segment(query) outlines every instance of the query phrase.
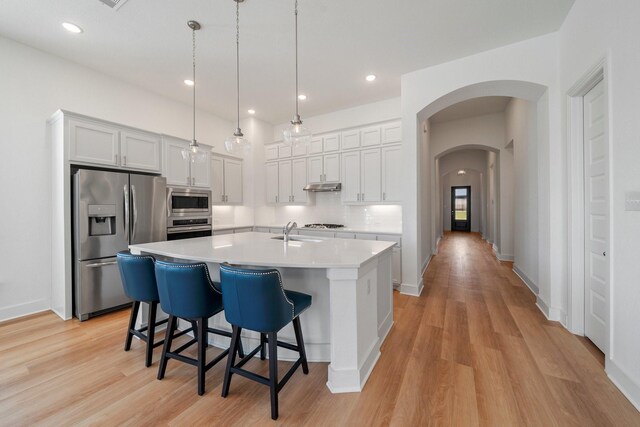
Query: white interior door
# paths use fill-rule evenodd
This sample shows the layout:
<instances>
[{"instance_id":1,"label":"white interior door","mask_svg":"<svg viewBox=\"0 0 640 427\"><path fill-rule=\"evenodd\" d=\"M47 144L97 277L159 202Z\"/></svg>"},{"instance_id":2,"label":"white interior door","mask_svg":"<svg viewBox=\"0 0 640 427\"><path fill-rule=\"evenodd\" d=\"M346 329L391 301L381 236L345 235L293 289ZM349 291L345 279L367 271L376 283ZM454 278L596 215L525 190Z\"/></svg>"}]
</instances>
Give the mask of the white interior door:
<instances>
[{"instance_id":1,"label":"white interior door","mask_svg":"<svg viewBox=\"0 0 640 427\"><path fill-rule=\"evenodd\" d=\"M609 268L609 198L608 141L606 132L607 108L603 82L601 81L584 96L584 150L585 216L585 335L605 353L608 320Z\"/></svg>"}]
</instances>

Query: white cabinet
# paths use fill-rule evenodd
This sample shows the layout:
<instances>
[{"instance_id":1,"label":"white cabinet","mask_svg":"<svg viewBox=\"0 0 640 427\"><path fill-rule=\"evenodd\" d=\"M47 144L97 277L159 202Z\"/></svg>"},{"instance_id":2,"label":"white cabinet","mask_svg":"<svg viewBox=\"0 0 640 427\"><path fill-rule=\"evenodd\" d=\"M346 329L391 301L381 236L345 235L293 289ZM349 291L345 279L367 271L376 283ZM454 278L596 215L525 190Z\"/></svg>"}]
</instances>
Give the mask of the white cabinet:
<instances>
[{"instance_id":1,"label":"white cabinet","mask_svg":"<svg viewBox=\"0 0 640 427\"><path fill-rule=\"evenodd\" d=\"M342 142L342 150L355 149L360 147L360 130L351 130L342 132L341 136Z\"/></svg>"},{"instance_id":2,"label":"white cabinet","mask_svg":"<svg viewBox=\"0 0 640 427\"><path fill-rule=\"evenodd\" d=\"M396 122L388 124L382 126L382 144L387 144L398 143L402 142L401 126L401 122Z\"/></svg>"},{"instance_id":3,"label":"white cabinet","mask_svg":"<svg viewBox=\"0 0 640 427\"><path fill-rule=\"evenodd\" d=\"M103 165L155 172L160 172L161 166L161 137L157 134L127 128L123 126L80 118L70 118L68 122L69 130L69 161L76 162Z\"/></svg>"},{"instance_id":4,"label":"white cabinet","mask_svg":"<svg viewBox=\"0 0 640 427\"><path fill-rule=\"evenodd\" d=\"M293 157L307 156L307 144L295 144L291 146L291 152Z\"/></svg>"},{"instance_id":5,"label":"white cabinet","mask_svg":"<svg viewBox=\"0 0 640 427\"><path fill-rule=\"evenodd\" d=\"M340 134L336 133L337 134L333 134L327 135L323 137L323 150L325 153L332 152L340 150Z\"/></svg>"},{"instance_id":6,"label":"white cabinet","mask_svg":"<svg viewBox=\"0 0 640 427\"><path fill-rule=\"evenodd\" d=\"M310 157L308 160L308 182L311 183L336 182L340 182L340 158L338 153L326 155Z\"/></svg>"},{"instance_id":7,"label":"white cabinet","mask_svg":"<svg viewBox=\"0 0 640 427\"><path fill-rule=\"evenodd\" d=\"M308 180L307 173L307 158L302 159L296 159L292 161L292 178L291 201L294 203L307 203L307 192L302 189L307 185Z\"/></svg>"},{"instance_id":8,"label":"white cabinet","mask_svg":"<svg viewBox=\"0 0 640 427\"><path fill-rule=\"evenodd\" d=\"M69 119L69 160L75 161L114 166L119 166L119 131L117 127L90 122L81 121L74 119Z\"/></svg>"},{"instance_id":9,"label":"white cabinet","mask_svg":"<svg viewBox=\"0 0 640 427\"><path fill-rule=\"evenodd\" d=\"M397 244L393 247L392 258L392 277L394 286L399 286L402 282L401 255L401 237L392 235L378 235L376 240L383 241L387 241L394 242Z\"/></svg>"},{"instance_id":10,"label":"white cabinet","mask_svg":"<svg viewBox=\"0 0 640 427\"><path fill-rule=\"evenodd\" d=\"M278 203L287 203L291 202L292 174L292 165L291 161L282 161L278 163Z\"/></svg>"},{"instance_id":11,"label":"white cabinet","mask_svg":"<svg viewBox=\"0 0 640 427\"><path fill-rule=\"evenodd\" d=\"M278 145L276 144L265 145L265 160L269 161L270 160L277 160L278 156Z\"/></svg>"},{"instance_id":12,"label":"white cabinet","mask_svg":"<svg viewBox=\"0 0 640 427\"><path fill-rule=\"evenodd\" d=\"M309 149L308 154L310 155L317 154L321 154L323 151L323 138L321 137L313 137L309 145Z\"/></svg>"},{"instance_id":13,"label":"white cabinet","mask_svg":"<svg viewBox=\"0 0 640 427\"><path fill-rule=\"evenodd\" d=\"M278 158L281 159L286 158L290 158L292 154L292 147L291 145L283 144L279 144L278 147Z\"/></svg>"},{"instance_id":14,"label":"white cabinet","mask_svg":"<svg viewBox=\"0 0 640 427\"><path fill-rule=\"evenodd\" d=\"M368 149L370 150L355 151L342 154L342 198L343 202L380 202L381 184L380 149Z\"/></svg>"},{"instance_id":15,"label":"white cabinet","mask_svg":"<svg viewBox=\"0 0 640 427\"><path fill-rule=\"evenodd\" d=\"M278 188L279 184L278 182L279 168L277 162L266 163L266 202L269 204L273 204L278 203Z\"/></svg>"},{"instance_id":16,"label":"white cabinet","mask_svg":"<svg viewBox=\"0 0 640 427\"><path fill-rule=\"evenodd\" d=\"M400 202L402 195L402 181L401 183L402 171L401 167L402 155L401 146L393 146L383 147L381 150L382 174L382 202Z\"/></svg>"},{"instance_id":17,"label":"white cabinet","mask_svg":"<svg viewBox=\"0 0 640 427\"><path fill-rule=\"evenodd\" d=\"M210 164L208 160L203 162L192 162L182 157L182 149L189 147L189 142L184 140L164 135L163 137L165 148L163 175L166 177L168 185L174 185L195 187L210 188ZM200 145L205 151L211 147Z\"/></svg>"},{"instance_id":18,"label":"white cabinet","mask_svg":"<svg viewBox=\"0 0 640 427\"><path fill-rule=\"evenodd\" d=\"M380 140L381 142L380 129L380 126L370 127L361 130L361 143L362 147L380 146Z\"/></svg>"},{"instance_id":19,"label":"white cabinet","mask_svg":"<svg viewBox=\"0 0 640 427\"><path fill-rule=\"evenodd\" d=\"M241 204L243 201L243 190L242 160L236 159L225 158L217 156L212 156L211 160L212 194L212 200L214 204Z\"/></svg>"}]
</instances>

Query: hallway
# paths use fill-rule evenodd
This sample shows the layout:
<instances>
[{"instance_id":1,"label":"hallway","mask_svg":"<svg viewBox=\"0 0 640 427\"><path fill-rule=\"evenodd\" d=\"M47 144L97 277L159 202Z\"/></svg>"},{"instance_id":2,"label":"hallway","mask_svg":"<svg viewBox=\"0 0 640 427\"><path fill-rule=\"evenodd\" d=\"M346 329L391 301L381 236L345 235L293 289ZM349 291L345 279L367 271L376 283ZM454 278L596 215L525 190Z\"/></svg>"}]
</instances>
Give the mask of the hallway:
<instances>
[{"instance_id":1,"label":"hallway","mask_svg":"<svg viewBox=\"0 0 640 427\"><path fill-rule=\"evenodd\" d=\"M556 323L547 321L534 304L534 297L511 270L511 263L498 263L487 243L474 233L446 233L425 275L425 288L420 298L394 293L395 323L382 348L382 355L362 393L331 394L326 386L327 364L311 362L309 376L295 374L281 393L279 425L318 425L477 426L640 426L640 415L604 374L602 360L577 338ZM215 366L207 375L205 396L196 396L194 367L170 362L165 380L155 380L160 350L155 351L153 366L147 369L142 362L145 347L137 340L129 352L121 351L129 310L123 310L81 323L76 320L64 322L50 312L0 324L0 425L265 425L270 426L268 388L238 377L227 400L219 397L224 369ZM255 358L246 365L265 375L268 364ZM281 373L291 364L280 362ZM220 350L210 349L210 358Z\"/></svg>"}]
</instances>

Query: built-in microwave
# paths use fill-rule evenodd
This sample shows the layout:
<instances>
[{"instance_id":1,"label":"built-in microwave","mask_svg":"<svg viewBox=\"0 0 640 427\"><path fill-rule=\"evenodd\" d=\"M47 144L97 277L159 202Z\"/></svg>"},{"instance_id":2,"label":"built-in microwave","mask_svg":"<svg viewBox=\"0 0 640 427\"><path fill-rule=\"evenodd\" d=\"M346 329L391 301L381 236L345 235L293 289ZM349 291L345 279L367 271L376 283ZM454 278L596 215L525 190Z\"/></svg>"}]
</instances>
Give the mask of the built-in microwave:
<instances>
[{"instance_id":1,"label":"built-in microwave","mask_svg":"<svg viewBox=\"0 0 640 427\"><path fill-rule=\"evenodd\" d=\"M210 190L167 187L167 212L169 218L174 217L196 216L205 217L211 215L211 198L212 194Z\"/></svg>"}]
</instances>

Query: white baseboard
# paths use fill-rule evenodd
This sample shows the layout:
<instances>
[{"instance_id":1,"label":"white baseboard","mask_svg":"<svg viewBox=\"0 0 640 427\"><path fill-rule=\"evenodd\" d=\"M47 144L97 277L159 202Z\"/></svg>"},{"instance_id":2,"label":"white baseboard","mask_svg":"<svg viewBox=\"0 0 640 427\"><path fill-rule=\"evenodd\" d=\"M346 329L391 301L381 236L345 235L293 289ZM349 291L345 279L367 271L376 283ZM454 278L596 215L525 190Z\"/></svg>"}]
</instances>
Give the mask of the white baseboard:
<instances>
[{"instance_id":1,"label":"white baseboard","mask_svg":"<svg viewBox=\"0 0 640 427\"><path fill-rule=\"evenodd\" d=\"M412 284L402 283L400 286L400 293L406 295L419 297L423 289L423 282L424 281L420 280L419 284Z\"/></svg>"},{"instance_id":2,"label":"white baseboard","mask_svg":"<svg viewBox=\"0 0 640 427\"><path fill-rule=\"evenodd\" d=\"M640 410L640 382L636 381L620 366L612 359L608 359L606 362L606 368L605 370L608 376L614 384L630 402L639 412Z\"/></svg>"},{"instance_id":3,"label":"white baseboard","mask_svg":"<svg viewBox=\"0 0 640 427\"><path fill-rule=\"evenodd\" d=\"M50 303L46 300L43 299L14 305L6 307L0 308L0 322L22 317L50 310Z\"/></svg>"},{"instance_id":4,"label":"white baseboard","mask_svg":"<svg viewBox=\"0 0 640 427\"><path fill-rule=\"evenodd\" d=\"M539 292L539 289L537 285L519 268L519 266L514 263L513 267L513 271L526 285L533 293L533 294L537 296Z\"/></svg>"},{"instance_id":5,"label":"white baseboard","mask_svg":"<svg viewBox=\"0 0 640 427\"><path fill-rule=\"evenodd\" d=\"M536 297L536 305L547 319L549 319L549 308L547 303L538 295Z\"/></svg>"},{"instance_id":6,"label":"white baseboard","mask_svg":"<svg viewBox=\"0 0 640 427\"><path fill-rule=\"evenodd\" d=\"M514 255L510 254L502 254L499 249L497 245L493 242L492 247L493 251L496 257L499 261L514 261Z\"/></svg>"},{"instance_id":7,"label":"white baseboard","mask_svg":"<svg viewBox=\"0 0 640 427\"><path fill-rule=\"evenodd\" d=\"M536 305L540 310L546 318L547 320L559 322L566 328L566 312L563 310L558 308L552 307L538 295L536 297Z\"/></svg>"}]
</instances>

